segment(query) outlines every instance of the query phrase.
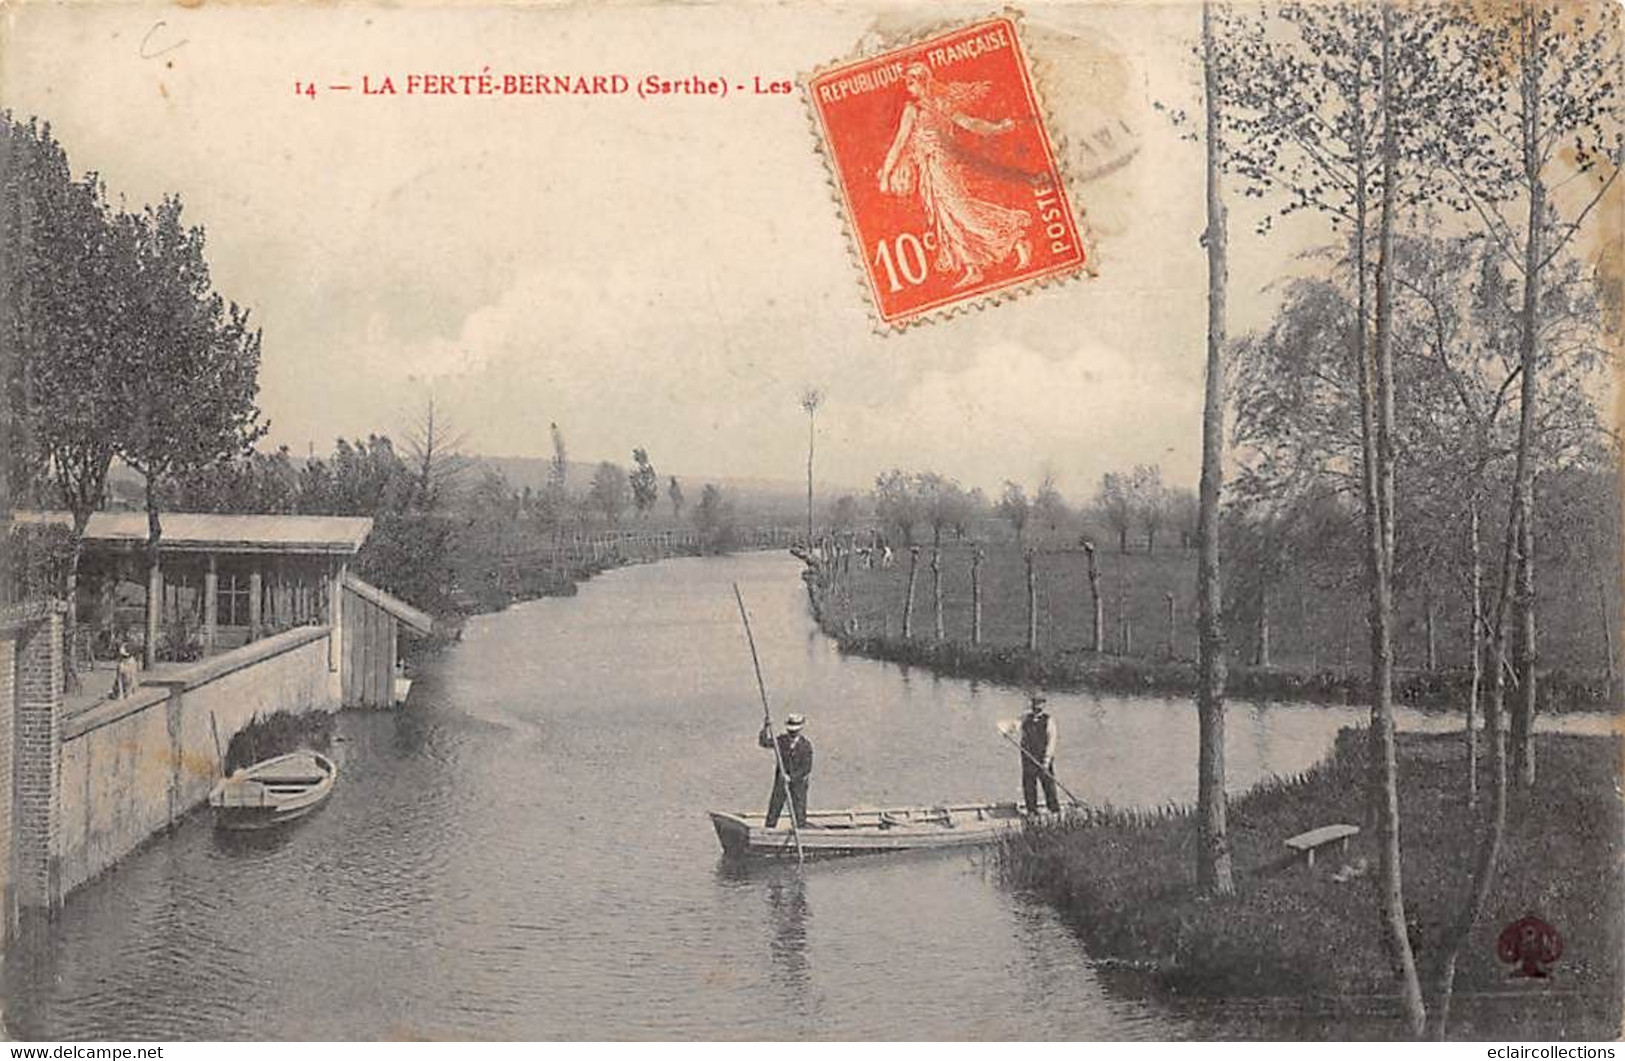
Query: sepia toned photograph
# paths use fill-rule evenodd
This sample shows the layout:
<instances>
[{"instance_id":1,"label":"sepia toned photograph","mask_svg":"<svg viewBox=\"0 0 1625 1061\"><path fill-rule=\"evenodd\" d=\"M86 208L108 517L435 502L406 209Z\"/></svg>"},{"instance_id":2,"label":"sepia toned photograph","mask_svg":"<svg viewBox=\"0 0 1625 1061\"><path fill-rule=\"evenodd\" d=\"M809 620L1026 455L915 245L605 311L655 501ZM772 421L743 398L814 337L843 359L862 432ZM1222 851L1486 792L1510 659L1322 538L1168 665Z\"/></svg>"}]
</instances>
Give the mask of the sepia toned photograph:
<instances>
[{"instance_id":1,"label":"sepia toned photograph","mask_svg":"<svg viewBox=\"0 0 1625 1061\"><path fill-rule=\"evenodd\" d=\"M1029 0L1007 7L916 0L249 4L15 0L0 11L0 1038L27 1043L1065 1041L1428 1041L1554 1044L1618 1040L1625 1006L1620 339L1625 299L1625 56L1615 0Z\"/></svg>"}]
</instances>

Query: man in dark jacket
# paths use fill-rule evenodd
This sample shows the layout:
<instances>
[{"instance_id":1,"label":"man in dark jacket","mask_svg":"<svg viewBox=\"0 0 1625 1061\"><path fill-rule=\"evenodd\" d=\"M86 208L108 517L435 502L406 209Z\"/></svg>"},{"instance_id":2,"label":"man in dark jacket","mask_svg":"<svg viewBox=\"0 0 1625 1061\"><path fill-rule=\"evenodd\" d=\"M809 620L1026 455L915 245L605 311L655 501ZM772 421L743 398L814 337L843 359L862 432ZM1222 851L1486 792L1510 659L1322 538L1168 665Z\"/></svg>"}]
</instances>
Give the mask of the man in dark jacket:
<instances>
[{"instance_id":1,"label":"man in dark jacket","mask_svg":"<svg viewBox=\"0 0 1625 1061\"><path fill-rule=\"evenodd\" d=\"M808 785L813 763L813 749L811 743L802 733L806 720L799 714L790 714L786 720L785 733L777 737L778 754L776 758L782 769L776 767L774 782L765 821L766 828L775 828L785 804L786 788L785 779L788 774L788 788L793 808L794 819L798 828L806 827ZM759 745L764 748L774 748L775 742L770 725L764 725L759 735Z\"/></svg>"},{"instance_id":2,"label":"man in dark jacket","mask_svg":"<svg viewBox=\"0 0 1625 1061\"><path fill-rule=\"evenodd\" d=\"M1056 721L1045 710L1046 699L1041 695L1032 695L1028 713L1022 716L1020 723L1020 744L1022 751L1022 782L1025 805L1029 814L1037 814L1037 789L1041 784L1048 809L1052 812L1059 812L1060 806L1054 774L1054 759L1057 741Z\"/></svg>"}]
</instances>

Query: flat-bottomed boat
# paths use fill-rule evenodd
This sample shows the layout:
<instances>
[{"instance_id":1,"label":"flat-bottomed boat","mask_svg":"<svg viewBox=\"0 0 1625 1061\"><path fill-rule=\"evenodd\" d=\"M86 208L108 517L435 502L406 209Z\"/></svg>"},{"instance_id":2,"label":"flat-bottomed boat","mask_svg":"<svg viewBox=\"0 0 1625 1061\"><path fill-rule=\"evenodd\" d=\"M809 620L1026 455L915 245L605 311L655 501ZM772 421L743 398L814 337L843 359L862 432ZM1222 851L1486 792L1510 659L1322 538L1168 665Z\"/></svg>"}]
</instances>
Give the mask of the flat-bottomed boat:
<instances>
[{"instance_id":1,"label":"flat-bottomed boat","mask_svg":"<svg viewBox=\"0 0 1625 1061\"><path fill-rule=\"evenodd\" d=\"M1002 832L1020 827L1030 818L1017 803L977 803L933 806L846 809L808 812L807 825L799 829L800 848L806 857L887 853L914 850L973 846L994 842ZM709 815L725 854L731 858L764 857L797 857L796 839L786 814L773 829L766 828L764 813L732 813L712 811Z\"/></svg>"},{"instance_id":2,"label":"flat-bottomed boat","mask_svg":"<svg viewBox=\"0 0 1625 1061\"><path fill-rule=\"evenodd\" d=\"M336 776L336 766L326 757L310 750L300 750L240 769L216 784L209 799L218 827L236 830L264 829L301 818L319 806L331 793Z\"/></svg>"}]
</instances>

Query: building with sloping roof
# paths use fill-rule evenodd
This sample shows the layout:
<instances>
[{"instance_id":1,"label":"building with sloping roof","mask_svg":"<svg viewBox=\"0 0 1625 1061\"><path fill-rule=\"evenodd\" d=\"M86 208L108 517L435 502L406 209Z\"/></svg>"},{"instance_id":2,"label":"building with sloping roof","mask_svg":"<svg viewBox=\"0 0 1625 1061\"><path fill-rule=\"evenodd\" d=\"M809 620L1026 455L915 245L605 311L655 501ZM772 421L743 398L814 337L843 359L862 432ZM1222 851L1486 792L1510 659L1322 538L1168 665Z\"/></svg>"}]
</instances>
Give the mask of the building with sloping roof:
<instances>
[{"instance_id":1,"label":"building with sloping roof","mask_svg":"<svg viewBox=\"0 0 1625 1061\"><path fill-rule=\"evenodd\" d=\"M156 567L148 565L146 512L125 511L93 513L85 531L75 604L77 630L71 650L75 672L112 661L124 645L148 664L199 660L299 626L329 626L333 670L343 671L344 703L354 706L387 706L394 700L394 683L384 678L396 669L398 627L424 635L432 629L432 618L355 576L349 567L373 528L367 517L264 514L162 513ZM16 523L71 526L70 514L62 512L16 512Z\"/></svg>"}]
</instances>

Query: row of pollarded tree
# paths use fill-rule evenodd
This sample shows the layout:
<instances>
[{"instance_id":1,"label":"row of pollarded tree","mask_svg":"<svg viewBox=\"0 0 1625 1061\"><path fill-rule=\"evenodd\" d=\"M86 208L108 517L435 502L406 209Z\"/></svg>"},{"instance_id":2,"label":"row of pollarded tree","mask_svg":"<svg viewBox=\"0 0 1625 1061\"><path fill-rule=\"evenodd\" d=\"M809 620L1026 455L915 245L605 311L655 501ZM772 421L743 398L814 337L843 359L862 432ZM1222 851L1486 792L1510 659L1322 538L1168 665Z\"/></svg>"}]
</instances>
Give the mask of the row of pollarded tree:
<instances>
[{"instance_id":1,"label":"row of pollarded tree","mask_svg":"<svg viewBox=\"0 0 1625 1061\"><path fill-rule=\"evenodd\" d=\"M906 472L897 468L878 475L870 499L875 520L889 533L895 532L905 546L914 544L925 530L933 543L974 536L972 528L995 519L1009 526L1018 547L1026 545L1035 531L1052 539L1082 530L1084 537L1093 537L1092 527L1113 536L1121 552L1129 552L1131 534L1138 535L1148 553L1156 550L1159 534L1167 531L1177 536L1182 548L1193 545L1196 528L1196 497L1190 490L1165 486L1159 465L1137 465L1131 473L1106 472L1092 502L1076 513L1059 490L1054 474L1046 471L1031 495L1021 482L1006 480L997 499L991 501L980 488L965 489L957 480L933 471ZM856 499L842 498L831 515L833 530L850 530L858 517Z\"/></svg>"},{"instance_id":2,"label":"row of pollarded tree","mask_svg":"<svg viewBox=\"0 0 1625 1061\"><path fill-rule=\"evenodd\" d=\"M1615 6L1516 0L1489 7L1464 2L1298 3L1273 8L1203 7L1209 282L1209 353L1202 492L1202 669L1198 881L1218 893L1231 890L1223 785L1223 648L1218 633L1218 508L1222 458L1227 184L1263 201L1271 218L1302 211L1326 222L1327 259L1290 290L1275 327L1243 341L1236 416L1245 469L1237 492L1270 518L1318 495L1339 494L1358 512L1371 644L1371 799L1378 851L1378 917L1409 1033L1423 1035L1430 1015L1406 922L1392 707L1395 585L1429 505L1442 509L1441 527L1466 528L1476 686L1468 705L1469 740L1481 684L1492 779L1458 914L1437 956L1432 1031L1445 1034L1458 958L1490 895L1505 831L1509 777L1535 784L1531 734L1536 701L1537 474L1581 460L1593 430L1582 370L1608 345L1597 334L1609 254L1585 253L1587 224L1615 184L1625 143L1619 106L1620 16ZM1501 735L1510 698L1510 734Z\"/></svg>"},{"instance_id":3,"label":"row of pollarded tree","mask_svg":"<svg viewBox=\"0 0 1625 1061\"><path fill-rule=\"evenodd\" d=\"M4 345L0 416L5 431L0 490L8 510L19 503L58 503L74 517L65 596L72 602L83 531L106 491L109 471L117 458L144 478L151 568L156 573L161 524L159 500L166 483L247 448L263 433L255 400L261 340L245 309L214 291L204 256L205 232L184 222L179 195L137 210L113 208L98 174L73 175L67 156L47 125L0 115L0 344ZM149 636L146 650L150 666L157 644Z\"/></svg>"}]
</instances>

